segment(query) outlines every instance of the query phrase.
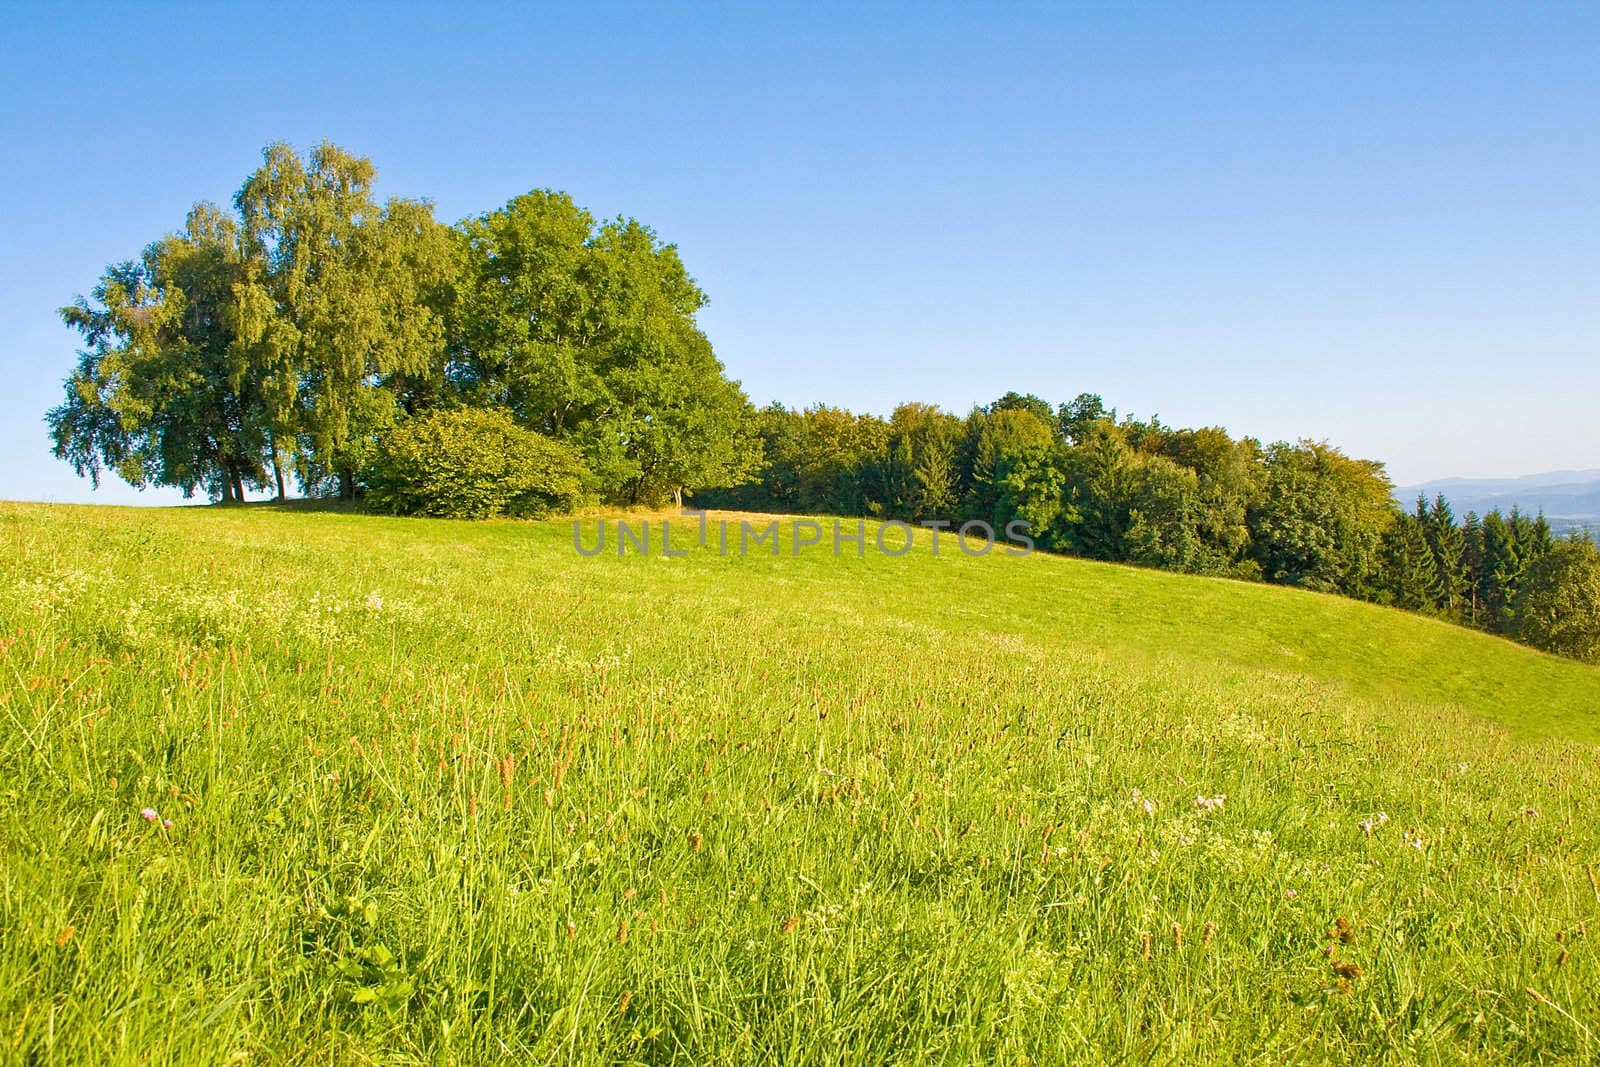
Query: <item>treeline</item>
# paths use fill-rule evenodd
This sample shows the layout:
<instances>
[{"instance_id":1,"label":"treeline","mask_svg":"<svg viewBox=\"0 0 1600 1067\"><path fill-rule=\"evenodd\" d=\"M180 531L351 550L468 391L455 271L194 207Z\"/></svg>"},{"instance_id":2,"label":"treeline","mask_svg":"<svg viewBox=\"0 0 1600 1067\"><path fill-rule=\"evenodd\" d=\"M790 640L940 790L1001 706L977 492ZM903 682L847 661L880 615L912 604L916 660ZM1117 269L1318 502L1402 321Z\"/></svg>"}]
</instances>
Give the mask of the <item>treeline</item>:
<instances>
[{"instance_id":1,"label":"treeline","mask_svg":"<svg viewBox=\"0 0 1600 1067\"><path fill-rule=\"evenodd\" d=\"M754 417L765 457L758 473L747 484L695 494L697 505L758 511L858 515L910 521L983 519L998 531L1015 519L1026 520L1039 547L1096 559L1305 587L1424 612L1583 658L1600 658L1600 559L1588 540L1557 541L1545 519L1512 512L1457 518L1442 496L1408 511L1397 507L1382 464L1351 458L1329 444L1305 441L1264 446L1252 438L1235 439L1221 428L1181 429L1130 417L1120 418L1091 393L1056 407L1036 396L1010 393L962 418L926 404L902 404L887 419L821 405L802 410L770 405Z\"/></svg>"},{"instance_id":2,"label":"treeline","mask_svg":"<svg viewBox=\"0 0 1600 1067\"><path fill-rule=\"evenodd\" d=\"M925 404L903 404L887 419L825 406L754 410L694 321L706 300L671 245L631 218L598 222L564 194L536 190L482 215L443 225L425 200L374 199L372 162L325 143L303 158L283 144L269 146L230 206L196 205L183 228L106 271L89 297L61 310L85 340L62 403L47 415L56 455L96 482L108 470L137 486L158 485L240 502L250 489L285 496L291 477L305 495L361 496L385 511L466 517L549 514L588 500L657 505L692 495L700 506L951 522L984 518L996 531L1023 519L1038 546L1103 560L1308 587L1431 613L1584 658L1600 658L1600 562L1588 541L1557 542L1542 519L1495 513L1458 522L1443 499L1398 510L1383 466L1314 442L1263 444L1215 428L1179 429L1110 412L1094 394L1058 406L1015 392L961 417Z\"/></svg>"},{"instance_id":3,"label":"treeline","mask_svg":"<svg viewBox=\"0 0 1600 1067\"><path fill-rule=\"evenodd\" d=\"M168 486L226 501L244 500L247 488L285 494L291 477L306 495L359 496L382 467L384 444L398 424L435 412L488 408L562 444L589 497L621 503L660 503L691 487L735 482L753 469L758 453L747 432L749 404L736 383L728 380L694 317L706 300L671 245L631 218L598 222L564 194L536 191L452 226L437 222L427 201L373 198L373 163L325 143L303 158L282 143L266 148L262 165L243 182L229 211L203 202L192 210L183 229L151 244L140 258L109 267L92 293L61 312L86 341L61 404L47 415L56 454L97 482L108 469L135 486ZM497 429L462 446L475 455L505 434Z\"/></svg>"}]
</instances>

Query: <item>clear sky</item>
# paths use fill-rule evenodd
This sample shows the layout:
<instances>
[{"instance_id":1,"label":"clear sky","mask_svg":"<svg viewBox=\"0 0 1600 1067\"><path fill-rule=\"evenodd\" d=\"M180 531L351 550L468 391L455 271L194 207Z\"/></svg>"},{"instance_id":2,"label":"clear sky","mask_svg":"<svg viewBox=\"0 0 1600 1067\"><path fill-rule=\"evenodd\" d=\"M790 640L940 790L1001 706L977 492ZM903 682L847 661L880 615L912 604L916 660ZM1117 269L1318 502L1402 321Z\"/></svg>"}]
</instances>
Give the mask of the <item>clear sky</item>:
<instances>
[{"instance_id":1,"label":"clear sky","mask_svg":"<svg viewBox=\"0 0 1600 1067\"><path fill-rule=\"evenodd\" d=\"M1014 387L1058 402L1090 390L1124 411L1266 438L1318 437L1387 464L1398 482L1600 466L1600 5L1260 5L1058 6L705 7L358 6L330 14L312 7L3 6L0 21L0 498L165 502L178 494L90 488L49 455L42 415L57 400L76 345L54 310L92 287L101 269L180 225L193 200L227 202L271 139L306 147L325 137L376 160L380 194L430 197L446 221L493 208L533 187L563 188L598 215L632 214L675 243L713 302L700 319L724 362L757 403L823 401L881 413L914 398L963 412Z\"/></svg>"}]
</instances>

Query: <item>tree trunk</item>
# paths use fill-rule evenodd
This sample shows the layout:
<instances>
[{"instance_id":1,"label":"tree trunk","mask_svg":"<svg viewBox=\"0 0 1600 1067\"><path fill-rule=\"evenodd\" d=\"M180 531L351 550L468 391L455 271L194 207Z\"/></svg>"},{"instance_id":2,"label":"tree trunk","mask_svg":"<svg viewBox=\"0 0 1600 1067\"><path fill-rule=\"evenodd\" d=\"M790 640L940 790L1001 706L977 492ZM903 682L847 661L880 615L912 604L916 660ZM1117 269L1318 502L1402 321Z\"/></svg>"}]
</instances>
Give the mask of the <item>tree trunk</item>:
<instances>
[{"instance_id":1,"label":"tree trunk","mask_svg":"<svg viewBox=\"0 0 1600 1067\"><path fill-rule=\"evenodd\" d=\"M240 503L244 502L244 492L242 482L242 475L237 465L230 464L230 475L232 479L235 500Z\"/></svg>"},{"instance_id":2,"label":"tree trunk","mask_svg":"<svg viewBox=\"0 0 1600 1067\"><path fill-rule=\"evenodd\" d=\"M286 500L285 480L280 453L274 435L269 434L269 438L271 450L271 459L276 486L277 499L280 503Z\"/></svg>"}]
</instances>

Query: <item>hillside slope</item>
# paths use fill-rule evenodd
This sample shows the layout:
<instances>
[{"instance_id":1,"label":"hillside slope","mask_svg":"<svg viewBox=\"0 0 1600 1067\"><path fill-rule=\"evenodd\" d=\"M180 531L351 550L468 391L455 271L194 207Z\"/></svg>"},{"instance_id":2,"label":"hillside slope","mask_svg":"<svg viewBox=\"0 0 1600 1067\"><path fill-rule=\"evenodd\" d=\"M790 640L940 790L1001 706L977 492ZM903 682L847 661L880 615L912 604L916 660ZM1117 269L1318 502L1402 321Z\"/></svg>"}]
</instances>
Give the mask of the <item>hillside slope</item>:
<instances>
[{"instance_id":1,"label":"hillside slope","mask_svg":"<svg viewBox=\"0 0 1600 1067\"><path fill-rule=\"evenodd\" d=\"M1045 557L973 559L924 539L905 558L834 556L825 545L775 557L579 557L569 523L459 524L263 508L152 511L0 505L0 708L4 709L0 1036L9 1058L214 1062L227 1056L416 1062L511 1055L530 1061L836 1062L1109 1059L1591 1060L1598 1051L1600 961L1586 935L1600 915L1600 671L1444 624L1332 597Z\"/></svg>"}]
</instances>

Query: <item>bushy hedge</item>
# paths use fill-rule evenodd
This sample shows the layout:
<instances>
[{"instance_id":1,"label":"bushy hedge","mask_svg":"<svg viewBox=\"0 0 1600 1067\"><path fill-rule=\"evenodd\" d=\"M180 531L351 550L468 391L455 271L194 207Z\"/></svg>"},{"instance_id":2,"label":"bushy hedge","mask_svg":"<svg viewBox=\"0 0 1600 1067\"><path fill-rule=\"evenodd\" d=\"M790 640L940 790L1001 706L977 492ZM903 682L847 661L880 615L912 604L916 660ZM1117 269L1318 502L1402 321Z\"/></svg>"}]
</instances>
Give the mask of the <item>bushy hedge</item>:
<instances>
[{"instance_id":1,"label":"bushy hedge","mask_svg":"<svg viewBox=\"0 0 1600 1067\"><path fill-rule=\"evenodd\" d=\"M579 453L572 447L516 425L505 412L493 409L461 408L435 412L401 421L383 437L367 479L369 504L376 510L397 514L458 518L485 518L494 516L537 517L573 508L583 499L584 470Z\"/></svg>"}]
</instances>

